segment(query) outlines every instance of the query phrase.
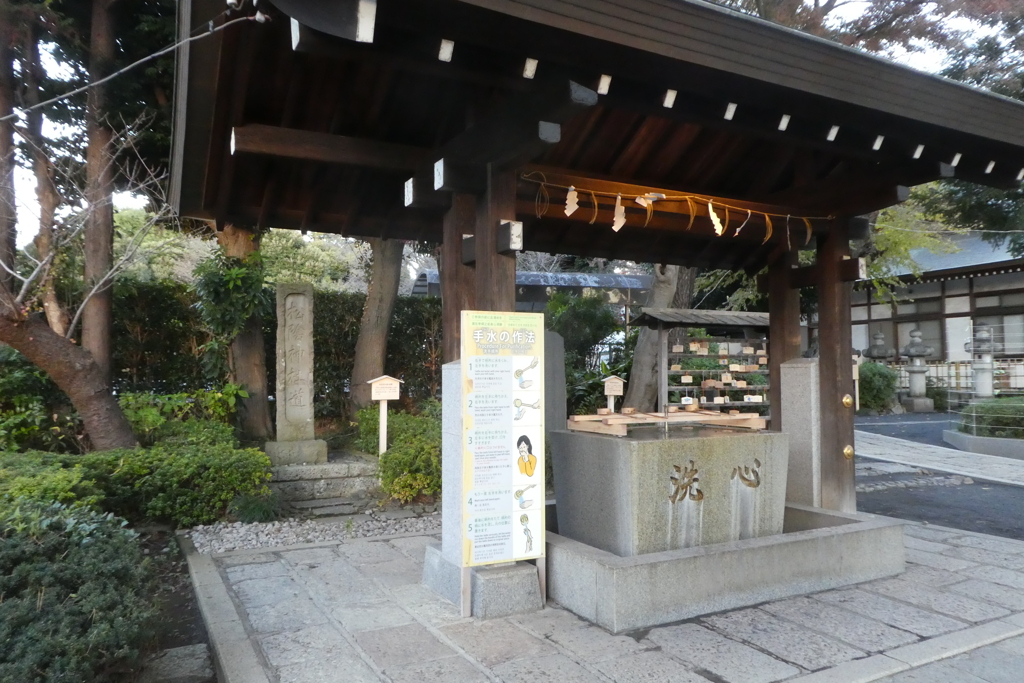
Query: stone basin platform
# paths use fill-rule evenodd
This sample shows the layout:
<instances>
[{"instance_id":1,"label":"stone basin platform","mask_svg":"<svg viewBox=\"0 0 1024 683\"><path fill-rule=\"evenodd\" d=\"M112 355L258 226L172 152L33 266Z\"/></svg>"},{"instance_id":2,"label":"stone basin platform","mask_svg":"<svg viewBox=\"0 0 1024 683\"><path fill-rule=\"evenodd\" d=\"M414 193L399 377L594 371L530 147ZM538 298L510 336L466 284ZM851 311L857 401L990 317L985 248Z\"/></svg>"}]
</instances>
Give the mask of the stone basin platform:
<instances>
[{"instance_id":1,"label":"stone basin platform","mask_svg":"<svg viewBox=\"0 0 1024 683\"><path fill-rule=\"evenodd\" d=\"M554 472L558 533L547 533L548 595L567 609L615 633L662 625L711 613L897 575L904 570L903 530L900 522L865 514L837 512L785 502L789 444L785 433L739 432L706 428L675 430L639 429L624 438L564 431L551 432L551 455Z\"/></svg>"},{"instance_id":2,"label":"stone basin platform","mask_svg":"<svg viewBox=\"0 0 1024 683\"><path fill-rule=\"evenodd\" d=\"M800 505L786 505L784 534L627 557L623 557L550 532L547 536L548 597L578 615L616 633L657 626L707 614L897 575L904 571L903 522L861 513L842 513Z\"/></svg>"}]
</instances>

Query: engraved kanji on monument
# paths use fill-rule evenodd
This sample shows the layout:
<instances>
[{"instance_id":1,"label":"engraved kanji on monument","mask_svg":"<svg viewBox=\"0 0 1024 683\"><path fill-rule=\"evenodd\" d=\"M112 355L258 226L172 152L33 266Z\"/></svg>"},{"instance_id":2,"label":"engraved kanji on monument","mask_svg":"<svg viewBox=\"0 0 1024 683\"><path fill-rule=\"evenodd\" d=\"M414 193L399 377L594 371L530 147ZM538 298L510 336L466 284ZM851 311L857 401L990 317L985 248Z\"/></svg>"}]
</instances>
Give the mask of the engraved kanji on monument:
<instances>
[{"instance_id":1,"label":"engraved kanji on monument","mask_svg":"<svg viewBox=\"0 0 1024 683\"><path fill-rule=\"evenodd\" d=\"M308 284L278 284L277 289L277 382L276 386L277 440L266 444L266 452L275 466L283 465L327 462L327 442L315 439L313 415L313 287Z\"/></svg>"}]
</instances>

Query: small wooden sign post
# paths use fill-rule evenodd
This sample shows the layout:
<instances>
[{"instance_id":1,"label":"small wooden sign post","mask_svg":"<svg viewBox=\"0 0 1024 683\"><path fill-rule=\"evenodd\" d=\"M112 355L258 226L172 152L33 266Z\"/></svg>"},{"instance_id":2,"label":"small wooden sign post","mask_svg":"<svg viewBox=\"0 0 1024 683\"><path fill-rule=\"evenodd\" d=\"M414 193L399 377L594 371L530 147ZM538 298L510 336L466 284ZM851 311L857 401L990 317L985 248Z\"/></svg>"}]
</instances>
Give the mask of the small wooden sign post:
<instances>
[{"instance_id":1,"label":"small wooden sign post","mask_svg":"<svg viewBox=\"0 0 1024 683\"><path fill-rule=\"evenodd\" d=\"M404 381L385 375L368 381L371 386L371 400L380 401L379 432L379 455L387 451L387 404L389 400L398 400L400 396L400 385Z\"/></svg>"},{"instance_id":2,"label":"small wooden sign post","mask_svg":"<svg viewBox=\"0 0 1024 683\"><path fill-rule=\"evenodd\" d=\"M615 396L623 396L625 380L617 376L613 375L604 379L605 394L607 398L607 407L610 412L614 413L615 401Z\"/></svg>"}]
</instances>

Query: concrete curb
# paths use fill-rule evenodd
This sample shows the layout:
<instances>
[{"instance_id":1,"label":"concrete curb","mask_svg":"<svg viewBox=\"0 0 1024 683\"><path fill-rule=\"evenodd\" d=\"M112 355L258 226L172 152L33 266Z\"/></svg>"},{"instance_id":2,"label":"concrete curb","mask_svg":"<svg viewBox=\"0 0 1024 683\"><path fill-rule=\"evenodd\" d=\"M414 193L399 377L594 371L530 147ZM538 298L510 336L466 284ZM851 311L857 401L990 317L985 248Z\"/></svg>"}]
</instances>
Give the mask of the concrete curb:
<instances>
[{"instance_id":1,"label":"concrete curb","mask_svg":"<svg viewBox=\"0 0 1024 683\"><path fill-rule=\"evenodd\" d=\"M188 564L190 575L210 641L210 646L219 683L271 683L243 623L242 619L229 594L212 556L199 554L189 538L180 530L177 539Z\"/></svg>"},{"instance_id":2,"label":"concrete curb","mask_svg":"<svg viewBox=\"0 0 1024 683\"><path fill-rule=\"evenodd\" d=\"M428 532L419 531L415 532L406 532L384 536L361 537L342 540L326 541L245 549L239 549L217 553L200 553L195 550L190 540L186 539L197 555L217 559L243 555L250 555L325 547L331 547L361 541L387 541L402 538L424 536L436 536L440 534L440 530ZM183 532L179 530L178 534L182 536Z\"/></svg>"},{"instance_id":3,"label":"concrete curb","mask_svg":"<svg viewBox=\"0 0 1024 683\"><path fill-rule=\"evenodd\" d=\"M994 621L894 649L882 654L847 662L831 668L787 680L786 683L870 683L907 670L916 668L1024 634L1024 613L1018 613Z\"/></svg>"},{"instance_id":4,"label":"concrete curb","mask_svg":"<svg viewBox=\"0 0 1024 683\"><path fill-rule=\"evenodd\" d=\"M977 480L993 483L1019 487L1024 487L1024 480L1016 479L1007 479L989 475L976 468L959 467L955 465L938 464L930 462L923 462L915 458L889 455L868 454L862 455L858 454L858 458L895 463L940 472L970 477ZM863 434L874 436L879 436L889 439L920 445L903 439L856 430L854 435ZM1002 458L1019 466L1024 472L1024 462L1011 458ZM969 456L973 454L963 451L956 451L958 455ZM988 458L1002 457L992 455L976 454ZM949 448L945 450L956 450Z\"/></svg>"}]
</instances>

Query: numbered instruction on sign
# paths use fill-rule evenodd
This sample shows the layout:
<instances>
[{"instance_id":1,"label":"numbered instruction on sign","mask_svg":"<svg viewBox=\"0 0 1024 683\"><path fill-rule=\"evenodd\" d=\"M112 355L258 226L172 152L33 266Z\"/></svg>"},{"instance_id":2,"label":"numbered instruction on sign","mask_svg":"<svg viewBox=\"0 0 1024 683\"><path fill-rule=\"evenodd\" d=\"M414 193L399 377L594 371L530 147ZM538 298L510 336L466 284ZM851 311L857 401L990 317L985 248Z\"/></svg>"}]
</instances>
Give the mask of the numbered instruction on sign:
<instances>
[{"instance_id":1,"label":"numbered instruction on sign","mask_svg":"<svg viewBox=\"0 0 1024 683\"><path fill-rule=\"evenodd\" d=\"M474 566L542 557L545 551L544 378L543 314L462 311L461 358L463 393L463 486L464 493L463 566Z\"/></svg>"}]
</instances>

